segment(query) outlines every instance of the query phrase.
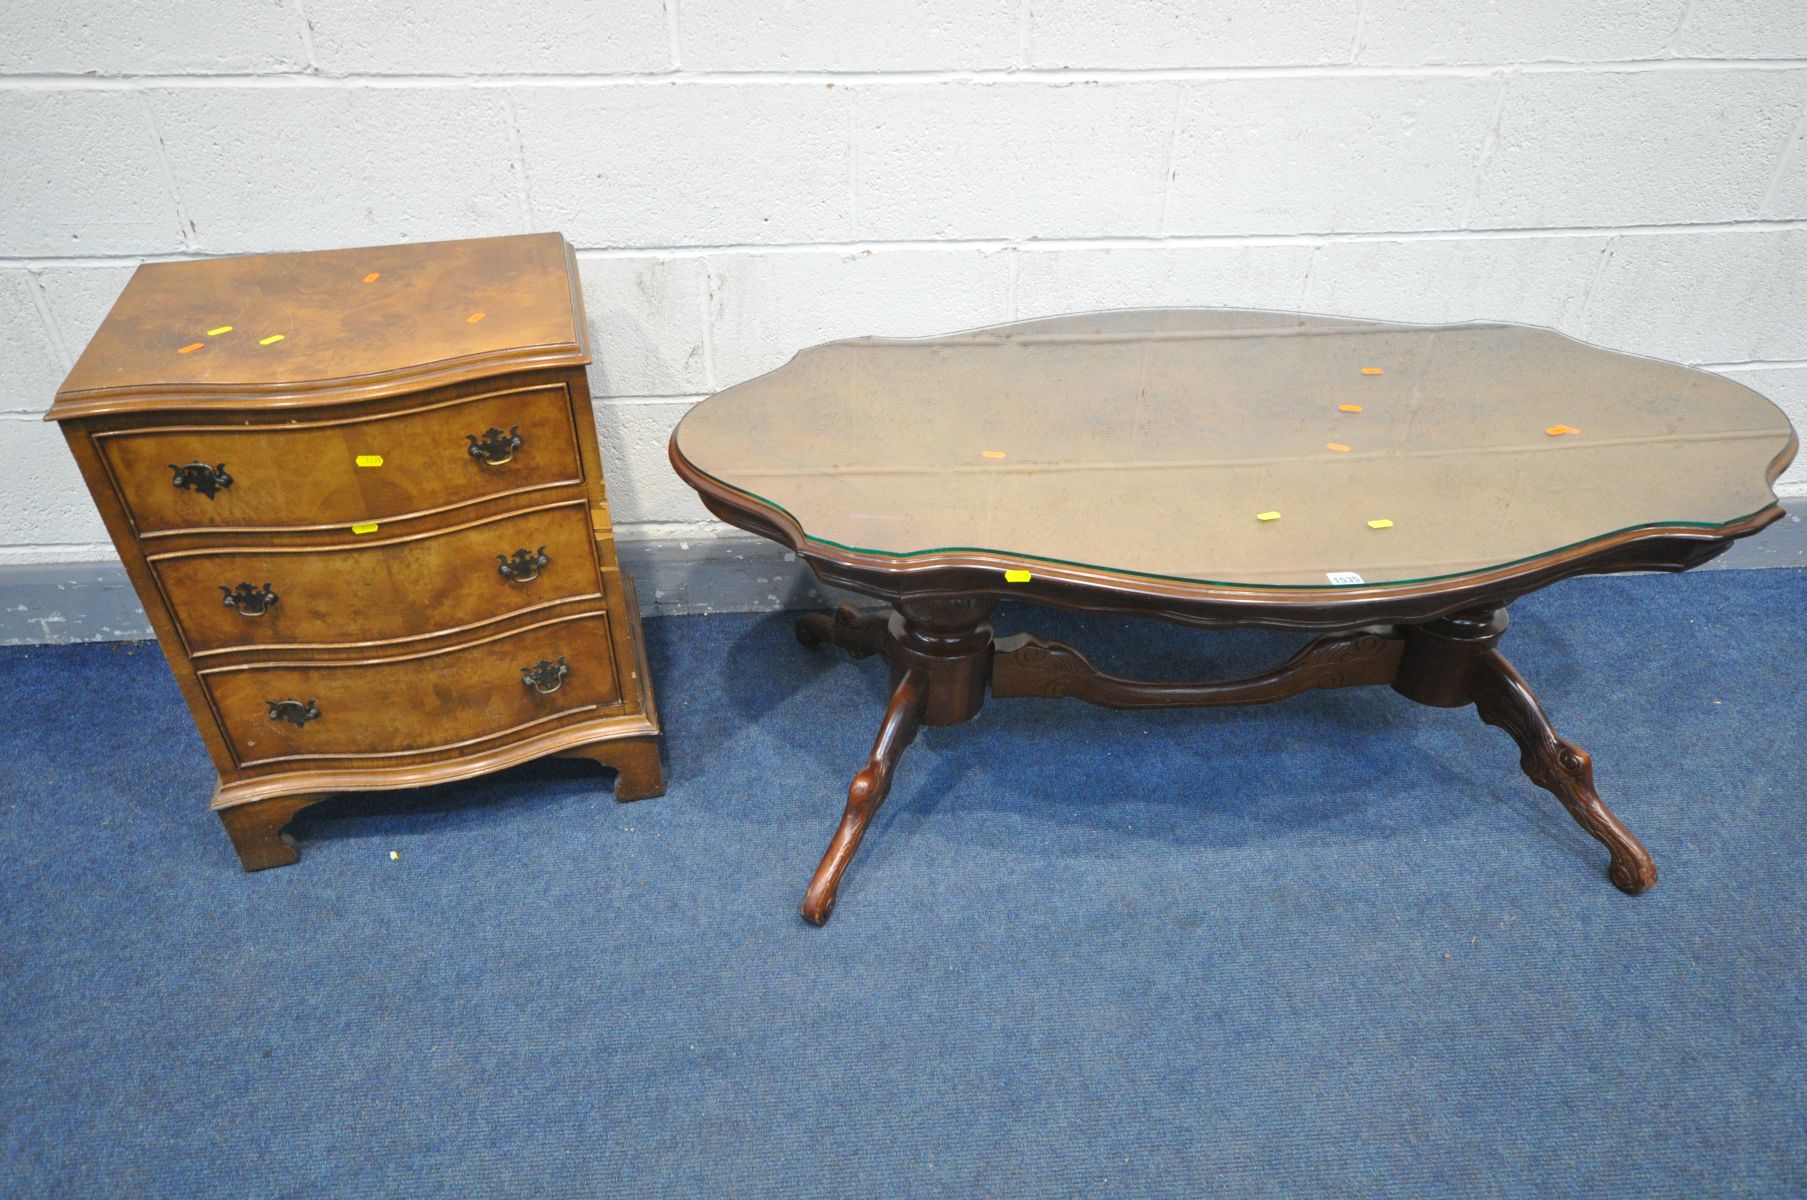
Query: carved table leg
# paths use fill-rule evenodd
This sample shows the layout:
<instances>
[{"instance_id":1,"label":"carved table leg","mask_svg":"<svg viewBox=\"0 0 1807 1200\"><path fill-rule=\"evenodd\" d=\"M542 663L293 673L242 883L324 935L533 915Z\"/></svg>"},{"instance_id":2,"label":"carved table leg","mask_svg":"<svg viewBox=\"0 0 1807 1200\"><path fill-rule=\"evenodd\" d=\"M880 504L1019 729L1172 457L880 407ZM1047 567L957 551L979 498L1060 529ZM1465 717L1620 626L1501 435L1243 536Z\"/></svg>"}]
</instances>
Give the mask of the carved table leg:
<instances>
[{"instance_id":1,"label":"carved table leg","mask_svg":"<svg viewBox=\"0 0 1807 1200\"><path fill-rule=\"evenodd\" d=\"M1657 870L1646 849L1599 797L1594 787L1590 754L1559 736L1523 678L1496 649L1480 659L1473 687L1473 698L1482 721L1506 730L1521 748L1521 768L1534 783L1555 795L1584 830L1607 847L1611 857L1609 879L1622 891L1636 896L1656 882Z\"/></svg>"},{"instance_id":2,"label":"carved table leg","mask_svg":"<svg viewBox=\"0 0 1807 1200\"><path fill-rule=\"evenodd\" d=\"M1504 609L1456 613L1405 631L1406 645L1393 688L1411 699L1437 707L1457 707L1473 703L1483 721L1507 730L1521 749L1521 768L1532 781L1555 795L1584 830L1604 844L1611 854L1610 879L1621 891L1637 895L1655 883L1657 871L1646 849L1601 800L1594 789L1590 755L1560 737L1525 681L1496 649L1508 623Z\"/></svg>"},{"instance_id":3,"label":"carved table leg","mask_svg":"<svg viewBox=\"0 0 1807 1200\"><path fill-rule=\"evenodd\" d=\"M299 860L295 839L283 830L299 810L326 798L332 793L300 793L243 803L216 810L232 842L244 870L248 872L293 864Z\"/></svg>"},{"instance_id":4,"label":"carved table leg","mask_svg":"<svg viewBox=\"0 0 1807 1200\"><path fill-rule=\"evenodd\" d=\"M867 762L853 779L842 820L808 888L801 909L804 918L817 926L826 922L834 907L839 883L869 824L887 795L896 764L920 727L928 692L928 674L923 669L907 668L894 690Z\"/></svg>"},{"instance_id":5,"label":"carved table leg","mask_svg":"<svg viewBox=\"0 0 1807 1200\"><path fill-rule=\"evenodd\" d=\"M591 743L562 752L559 757L584 758L617 772L613 797L621 803L662 796L665 790L657 738L651 737L639 738L623 738Z\"/></svg>"},{"instance_id":6,"label":"carved table leg","mask_svg":"<svg viewBox=\"0 0 1807 1200\"><path fill-rule=\"evenodd\" d=\"M824 643L836 645L856 659L863 659L875 653L888 653L892 643L888 625L891 614L888 610L865 615L850 605L841 605L832 615L825 613L810 613L799 619L795 627L797 639L806 647L812 649Z\"/></svg>"},{"instance_id":7,"label":"carved table leg","mask_svg":"<svg viewBox=\"0 0 1807 1200\"><path fill-rule=\"evenodd\" d=\"M806 892L801 914L813 924L824 924L833 909L838 885L871 819L885 798L897 761L921 725L939 726L963 723L977 714L984 702L993 650L992 628L988 620L996 601L986 597L957 596L900 599L894 612L867 617L845 607L830 621L824 614L798 622L800 641L831 640L859 656L881 652L889 662L892 694L869 759L852 783L843 819Z\"/></svg>"}]
</instances>

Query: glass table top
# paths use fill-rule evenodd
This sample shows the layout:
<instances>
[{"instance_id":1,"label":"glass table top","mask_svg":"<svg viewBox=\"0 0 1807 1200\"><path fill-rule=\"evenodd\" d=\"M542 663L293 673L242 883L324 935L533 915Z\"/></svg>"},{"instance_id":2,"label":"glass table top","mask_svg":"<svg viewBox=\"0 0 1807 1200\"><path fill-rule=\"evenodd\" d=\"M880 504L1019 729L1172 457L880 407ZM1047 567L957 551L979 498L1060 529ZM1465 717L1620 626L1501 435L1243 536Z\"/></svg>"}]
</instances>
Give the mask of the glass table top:
<instances>
[{"instance_id":1,"label":"glass table top","mask_svg":"<svg viewBox=\"0 0 1807 1200\"><path fill-rule=\"evenodd\" d=\"M1787 418L1761 395L1722 376L1586 345L1549 330L1503 324L1419 326L1270 312L1171 309L1114 311L1044 319L923 339L853 339L806 349L785 366L698 403L673 435L678 452L697 470L792 516L812 543L892 557L965 549L1210 584L1286 588L1414 582L1505 566L1628 529L1652 526L1718 527L1767 509L1795 441Z\"/></svg>"}]
</instances>

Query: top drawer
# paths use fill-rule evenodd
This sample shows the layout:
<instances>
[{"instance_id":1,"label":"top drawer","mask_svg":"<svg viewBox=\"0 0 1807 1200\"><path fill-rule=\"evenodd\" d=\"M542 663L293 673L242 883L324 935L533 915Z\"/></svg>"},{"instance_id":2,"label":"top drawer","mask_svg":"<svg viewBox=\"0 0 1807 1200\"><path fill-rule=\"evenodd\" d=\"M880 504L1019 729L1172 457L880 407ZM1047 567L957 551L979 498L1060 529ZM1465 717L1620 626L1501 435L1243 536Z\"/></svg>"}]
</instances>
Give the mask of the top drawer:
<instances>
[{"instance_id":1,"label":"top drawer","mask_svg":"<svg viewBox=\"0 0 1807 1200\"><path fill-rule=\"evenodd\" d=\"M421 515L497 497L582 481L570 396L561 382L400 408L377 416L260 424L163 426L98 433L94 440L139 534L195 530L321 529Z\"/></svg>"}]
</instances>

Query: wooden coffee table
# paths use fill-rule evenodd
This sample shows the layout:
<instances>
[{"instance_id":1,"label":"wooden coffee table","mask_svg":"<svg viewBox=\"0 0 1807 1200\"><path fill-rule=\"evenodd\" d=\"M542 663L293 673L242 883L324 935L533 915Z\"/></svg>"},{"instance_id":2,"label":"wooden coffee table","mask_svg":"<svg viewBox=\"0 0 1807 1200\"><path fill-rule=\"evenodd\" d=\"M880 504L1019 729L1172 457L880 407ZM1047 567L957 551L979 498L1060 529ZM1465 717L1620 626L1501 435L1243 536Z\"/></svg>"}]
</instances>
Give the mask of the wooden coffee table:
<instances>
[{"instance_id":1,"label":"wooden coffee table","mask_svg":"<svg viewBox=\"0 0 1807 1200\"><path fill-rule=\"evenodd\" d=\"M798 638L888 660L892 692L870 755L853 779L844 814L801 905L804 917L819 925L916 729L972 720L988 697L1068 697L1119 709L1260 704L1314 689L1383 684L1424 705L1474 708L1518 742L1522 769L1609 850L1611 882L1634 895L1656 881L1651 855L1595 793L1589 754L1560 737L1525 681L1499 652L1509 601L1574 574L1694 568L1783 515L1771 486L1798 446L1786 417L1762 396L1721 376L1585 345L1551 331L1504 324L1414 326L1269 312L1153 310L1081 314L922 339L859 338L807 349L782 368L698 403L673 433L673 467L719 518L790 546L824 582L888 600L890 611L806 615ZM1319 634L1288 661L1251 679L1153 683L1105 674L1071 647L1026 634L995 640L988 618L1001 598L1207 627L1256 626Z\"/></svg>"}]
</instances>

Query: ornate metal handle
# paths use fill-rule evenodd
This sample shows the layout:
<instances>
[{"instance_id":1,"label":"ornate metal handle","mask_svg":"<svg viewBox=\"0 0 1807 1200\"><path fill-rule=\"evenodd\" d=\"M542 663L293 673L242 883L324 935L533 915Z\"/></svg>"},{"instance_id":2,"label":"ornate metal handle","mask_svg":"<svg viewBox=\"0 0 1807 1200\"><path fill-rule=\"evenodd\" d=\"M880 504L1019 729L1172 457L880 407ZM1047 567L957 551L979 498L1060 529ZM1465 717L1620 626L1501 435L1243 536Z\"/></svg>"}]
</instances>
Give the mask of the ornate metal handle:
<instances>
[{"instance_id":1,"label":"ornate metal handle","mask_svg":"<svg viewBox=\"0 0 1807 1200\"><path fill-rule=\"evenodd\" d=\"M231 487L234 481L222 462L213 466L197 461L183 465L169 464L173 474L173 486L179 489L196 491L211 499L220 491Z\"/></svg>"},{"instance_id":2,"label":"ornate metal handle","mask_svg":"<svg viewBox=\"0 0 1807 1200\"><path fill-rule=\"evenodd\" d=\"M523 442L517 426L511 426L506 435L498 428L490 427L480 438L476 435L465 434L469 443L468 452L472 458L486 465L497 466L510 462Z\"/></svg>"},{"instance_id":3,"label":"ornate metal handle","mask_svg":"<svg viewBox=\"0 0 1807 1200\"><path fill-rule=\"evenodd\" d=\"M320 717L321 713L315 701L311 699L305 702L292 699L266 700L269 709L268 718L273 721L287 721L299 727Z\"/></svg>"},{"instance_id":4,"label":"ornate metal handle","mask_svg":"<svg viewBox=\"0 0 1807 1200\"><path fill-rule=\"evenodd\" d=\"M559 690L567 678L569 671L565 657L561 656L556 663L543 659L533 666L521 668L524 685L543 695L549 695Z\"/></svg>"},{"instance_id":5,"label":"ornate metal handle","mask_svg":"<svg viewBox=\"0 0 1807 1200\"><path fill-rule=\"evenodd\" d=\"M280 600L267 581L260 589L247 582L240 582L234 590L222 585L218 585L224 595L223 604L246 617L257 617L263 615Z\"/></svg>"},{"instance_id":6,"label":"ornate metal handle","mask_svg":"<svg viewBox=\"0 0 1807 1200\"><path fill-rule=\"evenodd\" d=\"M504 578L514 583L523 584L531 582L539 577L541 572L550 564L543 545L531 552L523 548L517 550L511 558L498 554L498 572Z\"/></svg>"}]
</instances>

